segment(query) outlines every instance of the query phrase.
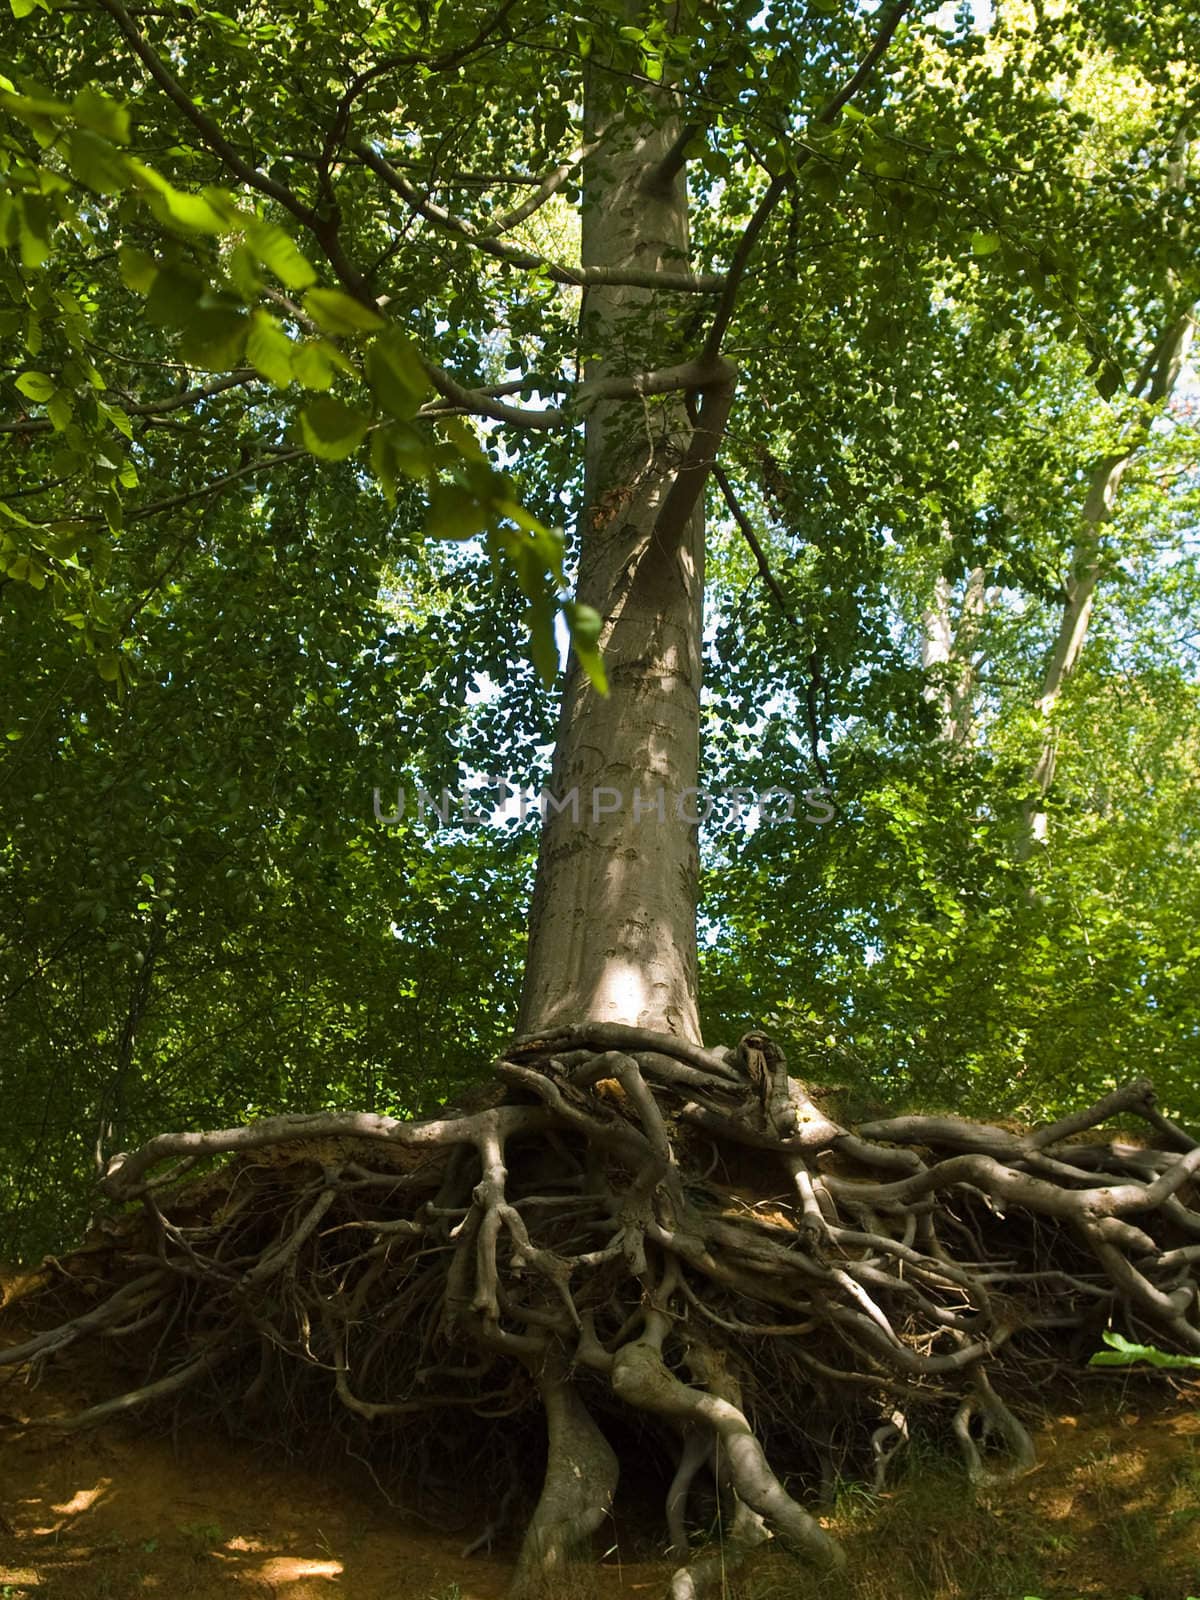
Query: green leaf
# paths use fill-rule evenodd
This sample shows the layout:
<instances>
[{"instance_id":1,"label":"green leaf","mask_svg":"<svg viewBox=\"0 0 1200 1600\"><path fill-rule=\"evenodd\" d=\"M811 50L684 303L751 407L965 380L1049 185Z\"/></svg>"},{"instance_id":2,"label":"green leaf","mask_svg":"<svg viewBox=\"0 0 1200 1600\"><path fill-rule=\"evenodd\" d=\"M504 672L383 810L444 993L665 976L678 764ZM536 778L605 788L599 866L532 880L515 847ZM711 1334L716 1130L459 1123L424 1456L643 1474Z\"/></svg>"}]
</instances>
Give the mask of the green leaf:
<instances>
[{"instance_id":1,"label":"green leaf","mask_svg":"<svg viewBox=\"0 0 1200 1600\"><path fill-rule=\"evenodd\" d=\"M539 566L549 572L555 583L561 587L564 583L563 560L565 541L561 531L547 527L518 502L509 498L503 498L497 501L495 508L498 515L508 518L529 535L526 547Z\"/></svg>"},{"instance_id":2,"label":"green leaf","mask_svg":"<svg viewBox=\"0 0 1200 1600\"><path fill-rule=\"evenodd\" d=\"M721 149L710 146L702 149L699 153L699 161L705 172L713 177L727 180L731 177L733 168L729 156Z\"/></svg>"},{"instance_id":3,"label":"green leaf","mask_svg":"<svg viewBox=\"0 0 1200 1600\"><path fill-rule=\"evenodd\" d=\"M433 468L430 446L413 427L403 424L393 424L373 430L371 437L371 455L372 467L390 505L395 503L398 479L402 475L414 480L427 479Z\"/></svg>"},{"instance_id":4,"label":"green leaf","mask_svg":"<svg viewBox=\"0 0 1200 1600\"><path fill-rule=\"evenodd\" d=\"M293 369L296 378L305 388L316 391L328 390L332 384L333 372L330 348L322 341L308 341L294 348L292 358Z\"/></svg>"},{"instance_id":5,"label":"green leaf","mask_svg":"<svg viewBox=\"0 0 1200 1600\"><path fill-rule=\"evenodd\" d=\"M19 197L16 210L18 239L22 264L29 268L41 267L50 257L50 239L53 223L49 209L40 195L26 194Z\"/></svg>"},{"instance_id":6,"label":"green leaf","mask_svg":"<svg viewBox=\"0 0 1200 1600\"><path fill-rule=\"evenodd\" d=\"M304 296L303 303L310 316L325 333L344 335L376 330L385 327L384 320L378 313L352 297L338 290L317 288L309 290Z\"/></svg>"},{"instance_id":7,"label":"green leaf","mask_svg":"<svg viewBox=\"0 0 1200 1600\"><path fill-rule=\"evenodd\" d=\"M159 196L167 216L186 230L217 235L226 231L226 226L219 215L204 197L173 190Z\"/></svg>"},{"instance_id":8,"label":"green leaf","mask_svg":"<svg viewBox=\"0 0 1200 1600\"><path fill-rule=\"evenodd\" d=\"M192 322L205 289L204 282L193 269L175 265L165 265L158 268L151 284L145 310L147 319L155 325L168 328L184 329Z\"/></svg>"},{"instance_id":9,"label":"green leaf","mask_svg":"<svg viewBox=\"0 0 1200 1600\"><path fill-rule=\"evenodd\" d=\"M123 244L118 250L118 265L123 282L133 291L144 294L148 292L152 285L158 268L157 262L149 253L139 248Z\"/></svg>"},{"instance_id":10,"label":"green leaf","mask_svg":"<svg viewBox=\"0 0 1200 1600\"><path fill-rule=\"evenodd\" d=\"M564 612L574 639L581 644L596 648L603 628L603 621L599 613L592 607L578 601L568 601L564 606Z\"/></svg>"},{"instance_id":11,"label":"green leaf","mask_svg":"<svg viewBox=\"0 0 1200 1600\"><path fill-rule=\"evenodd\" d=\"M237 364L245 347L250 323L244 308L223 303L208 305L202 303L190 320L180 344L180 353L189 364L211 371L223 371Z\"/></svg>"},{"instance_id":12,"label":"green leaf","mask_svg":"<svg viewBox=\"0 0 1200 1600\"><path fill-rule=\"evenodd\" d=\"M432 388L412 341L398 329L387 329L368 346L364 362L367 379L379 404L394 417L404 421L413 417Z\"/></svg>"},{"instance_id":13,"label":"green leaf","mask_svg":"<svg viewBox=\"0 0 1200 1600\"><path fill-rule=\"evenodd\" d=\"M227 196L216 190L208 190L202 195L187 193L178 189L166 179L143 163L128 157L130 170L142 188L148 192L151 206L160 220L174 224L185 231L219 235L229 231L239 220L240 215Z\"/></svg>"},{"instance_id":14,"label":"green leaf","mask_svg":"<svg viewBox=\"0 0 1200 1600\"><path fill-rule=\"evenodd\" d=\"M530 653L535 668L543 685L550 688L558 673L558 651L554 631L555 605L549 592L541 591L531 595L524 614L530 640Z\"/></svg>"},{"instance_id":15,"label":"green leaf","mask_svg":"<svg viewBox=\"0 0 1200 1600\"><path fill-rule=\"evenodd\" d=\"M120 144L129 143L131 129L129 112L123 105L101 93L92 86L87 86L76 95L72 103L72 110L77 120L86 128L105 139Z\"/></svg>"},{"instance_id":16,"label":"green leaf","mask_svg":"<svg viewBox=\"0 0 1200 1600\"><path fill-rule=\"evenodd\" d=\"M607 696L608 688L606 675L598 645L603 626L603 619L591 606L575 601L567 601L563 608L574 649L580 663L594 687L600 694Z\"/></svg>"},{"instance_id":17,"label":"green leaf","mask_svg":"<svg viewBox=\"0 0 1200 1600\"><path fill-rule=\"evenodd\" d=\"M244 302L249 305L257 302L262 293L263 283L257 256L243 243L237 245L231 253L228 266L230 280Z\"/></svg>"},{"instance_id":18,"label":"green leaf","mask_svg":"<svg viewBox=\"0 0 1200 1600\"><path fill-rule=\"evenodd\" d=\"M276 319L260 308L253 312L246 347L247 358L259 373L279 388L287 388L293 377L293 345Z\"/></svg>"},{"instance_id":19,"label":"green leaf","mask_svg":"<svg viewBox=\"0 0 1200 1600\"><path fill-rule=\"evenodd\" d=\"M1120 390L1124 388L1124 375L1120 367L1109 360L1095 380L1095 388L1102 399L1109 400Z\"/></svg>"},{"instance_id":20,"label":"green leaf","mask_svg":"<svg viewBox=\"0 0 1200 1600\"><path fill-rule=\"evenodd\" d=\"M833 202L837 197L843 184L843 173L839 167L821 159L817 158L806 163L802 169L802 181L807 188L825 202Z\"/></svg>"},{"instance_id":21,"label":"green leaf","mask_svg":"<svg viewBox=\"0 0 1200 1600\"><path fill-rule=\"evenodd\" d=\"M15 380L17 389L28 398L39 403L44 403L50 400L56 389L56 385L46 374L36 371L28 371L23 373Z\"/></svg>"},{"instance_id":22,"label":"green leaf","mask_svg":"<svg viewBox=\"0 0 1200 1600\"><path fill-rule=\"evenodd\" d=\"M97 401L99 413L114 427L128 439L132 439L133 428L131 419L121 408Z\"/></svg>"},{"instance_id":23,"label":"green leaf","mask_svg":"<svg viewBox=\"0 0 1200 1600\"><path fill-rule=\"evenodd\" d=\"M393 444L390 437L391 429L378 428L371 434L370 449L372 469L381 486L388 506L395 506L398 483L397 466Z\"/></svg>"},{"instance_id":24,"label":"green leaf","mask_svg":"<svg viewBox=\"0 0 1200 1600\"><path fill-rule=\"evenodd\" d=\"M290 290L303 290L316 282L317 273L288 233L278 225L263 221L256 221L247 228L245 237L247 246L262 263Z\"/></svg>"},{"instance_id":25,"label":"green leaf","mask_svg":"<svg viewBox=\"0 0 1200 1600\"><path fill-rule=\"evenodd\" d=\"M1002 242L999 235L993 233L973 232L971 236L971 246L973 254L977 257L985 257L999 250Z\"/></svg>"},{"instance_id":26,"label":"green leaf","mask_svg":"<svg viewBox=\"0 0 1200 1600\"><path fill-rule=\"evenodd\" d=\"M53 526L51 538L47 542L48 547L57 558L69 559L86 539L88 532L88 525L80 522L60 522ZM64 620L71 621L69 614Z\"/></svg>"},{"instance_id":27,"label":"green leaf","mask_svg":"<svg viewBox=\"0 0 1200 1600\"><path fill-rule=\"evenodd\" d=\"M59 432L63 431L71 421L74 413L74 406L69 392L61 388L56 390L47 402L47 413L54 429Z\"/></svg>"},{"instance_id":28,"label":"green leaf","mask_svg":"<svg viewBox=\"0 0 1200 1600\"><path fill-rule=\"evenodd\" d=\"M129 186L129 174L124 160L108 141L86 128L76 128L71 131L68 142L68 166L73 176L86 187L101 195L120 193Z\"/></svg>"},{"instance_id":29,"label":"green leaf","mask_svg":"<svg viewBox=\"0 0 1200 1600\"><path fill-rule=\"evenodd\" d=\"M1181 1355L1165 1352L1157 1347L1133 1343L1117 1333L1106 1330L1101 1335L1103 1341L1110 1349L1093 1353L1088 1364L1092 1366L1125 1366L1143 1362L1158 1368L1169 1369L1200 1368L1200 1355Z\"/></svg>"},{"instance_id":30,"label":"green leaf","mask_svg":"<svg viewBox=\"0 0 1200 1600\"><path fill-rule=\"evenodd\" d=\"M425 524L426 530L432 537L451 540L463 540L481 533L491 519L490 508L480 502L477 496L460 485L443 483L435 486L430 495L430 503Z\"/></svg>"},{"instance_id":31,"label":"green leaf","mask_svg":"<svg viewBox=\"0 0 1200 1600\"><path fill-rule=\"evenodd\" d=\"M464 418L456 417L438 418L439 427L467 461L486 462L486 457L471 427Z\"/></svg>"},{"instance_id":32,"label":"green leaf","mask_svg":"<svg viewBox=\"0 0 1200 1600\"><path fill-rule=\"evenodd\" d=\"M335 396L324 396L312 402L302 412L300 418L301 435L305 446L313 455L325 460L338 461L348 458L360 445L370 424L370 418L362 412L352 409Z\"/></svg>"},{"instance_id":33,"label":"green leaf","mask_svg":"<svg viewBox=\"0 0 1200 1600\"><path fill-rule=\"evenodd\" d=\"M0 104L27 125L42 148L47 148L55 142L60 135L59 122L70 117L70 108L63 103L55 101L45 92L33 87L29 94L21 95L14 92L10 80L6 78L2 81L6 87L0 91Z\"/></svg>"}]
</instances>

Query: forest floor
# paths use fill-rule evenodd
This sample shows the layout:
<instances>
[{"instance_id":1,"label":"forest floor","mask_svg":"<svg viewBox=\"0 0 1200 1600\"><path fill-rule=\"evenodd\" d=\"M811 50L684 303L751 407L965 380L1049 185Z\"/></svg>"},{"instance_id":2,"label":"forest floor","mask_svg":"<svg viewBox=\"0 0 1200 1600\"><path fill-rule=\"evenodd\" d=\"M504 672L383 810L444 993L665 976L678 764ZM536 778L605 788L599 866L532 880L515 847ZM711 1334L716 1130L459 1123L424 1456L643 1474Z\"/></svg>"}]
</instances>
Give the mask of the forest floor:
<instances>
[{"instance_id":1,"label":"forest floor","mask_svg":"<svg viewBox=\"0 0 1200 1600\"><path fill-rule=\"evenodd\" d=\"M513 1542L465 1559L461 1551L480 1530L460 1504L435 1526L388 1506L353 1464L341 1473L229 1440L216 1430L129 1418L75 1436L29 1426L36 1418L79 1407L94 1397L99 1374L76 1365L50 1368L35 1389L14 1378L0 1385L0 1600L124 1600L139 1596L192 1600L502 1600L512 1570ZM845 1485L824 1523L848 1549L851 1577L822 1584L785 1557L766 1552L727 1589L732 1600L790 1600L819 1595L835 1600L1183 1600L1200 1595L1200 1390L1119 1374L1076 1395L1054 1397L1035 1432L1040 1464L1033 1473L1003 1490L972 1491L956 1459L918 1452L890 1491L876 1496L860 1485ZM635 1529L617 1524L602 1563L577 1587L578 1600L659 1599L671 1566L646 1559Z\"/></svg>"}]
</instances>

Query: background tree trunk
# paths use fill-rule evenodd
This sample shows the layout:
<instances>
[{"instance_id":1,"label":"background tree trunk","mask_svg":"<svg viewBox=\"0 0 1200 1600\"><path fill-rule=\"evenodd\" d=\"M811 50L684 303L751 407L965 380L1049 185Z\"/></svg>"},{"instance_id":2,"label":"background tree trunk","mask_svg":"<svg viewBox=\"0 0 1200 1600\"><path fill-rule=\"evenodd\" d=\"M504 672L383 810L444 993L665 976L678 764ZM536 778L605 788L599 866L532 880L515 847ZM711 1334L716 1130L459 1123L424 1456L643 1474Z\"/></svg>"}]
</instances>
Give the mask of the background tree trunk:
<instances>
[{"instance_id":1,"label":"background tree trunk","mask_svg":"<svg viewBox=\"0 0 1200 1600\"><path fill-rule=\"evenodd\" d=\"M923 692L926 702L935 708L939 741L962 749L971 735L975 716L976 672L975 647L979 629L988 601L985 570L976 566L969 572L963 591L957 624L953 621L953 589L944 573L938 573L931 598L922 615L922 670L928 680ZM943 538L948 544L952 535L944 529Z\"/></svg>"},{"instance_id":2,"label":"background tree trunk","mask_svg":"<svg viewBox=\"0 0 1200 1600\"><path fill-rule=\"evenodd\" d=\"M1057 636L1047 662L1036 707L1042 730L1041 747L1030 774L1032 793L1025 804L1021 856L1026 859L1037 845L1048 842L1048 819L1045 802L1054 780L1057 764L1057 740L1054 720L1060 698L1078 663L1092 615L1102 565L1104 524L1111 521L1125 471L1146 441L1153 412L1171 397L1189 352L1195 324L1195 307L1189 308L1167 324L1143 366L1137 390L1148 411L1128 428L1118 450L1094 462L1088 481L1088 490L1082 511L1082 527L1072 553L1071 568L1064 585L1062 609Z\"/></svg>"}]
</instances>

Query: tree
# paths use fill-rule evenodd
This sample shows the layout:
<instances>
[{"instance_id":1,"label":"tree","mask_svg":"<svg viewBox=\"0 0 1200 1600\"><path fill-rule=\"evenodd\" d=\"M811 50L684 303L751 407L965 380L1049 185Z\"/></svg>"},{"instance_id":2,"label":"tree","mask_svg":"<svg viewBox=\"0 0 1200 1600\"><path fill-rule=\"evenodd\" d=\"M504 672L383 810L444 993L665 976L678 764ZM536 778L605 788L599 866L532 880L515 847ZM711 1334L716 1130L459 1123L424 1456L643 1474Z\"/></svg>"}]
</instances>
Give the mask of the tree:
<instances>
[{"instance_id":1,"label":"tree","mask_svg":"<svg viewBox=\"0 0 1200 1600\"><path fill-rule=\"evenodd\" d=\"M554 677L556 604L573 638L535 892L519 1039L505 1052L490 1099L425 1122L333 1112L156 1139L107 1163L106 1193L141 1207L119 1236L166 1264L121 1281L71 1337L187 1311L187 1336L135 1398L158 1399L262 1356L262 1396L285 1356L315 1351L350 1422L541 1404L550 1441L544 1484L524 1537L517 1587L534 1593L610 1511L619 1462L596 1413L641 1417L672 1464L665 1506L672 1543L683 1554L690 1482L709 1473L739 1547L773 1530L827 1565L839 1554L768 1462L807 1409L858 1444L877 1435L880 1393L914 1408L951 1401L968 1466L985 1474L973 1418L1024 1464L1030 1441L986 1373L1016 1331L991 1282L1062 1284L1053 1316L1031 1291L1015 1323L1035 1332L1119 1304L1189 1350L1200 1338L1174 1237L1197 1152L1140 1082L1028 1138L945 1119L894 1119L851 1133L818 1109L759 1031L729 1052L700 1045L695 931L705 501L711 480L748 541L745 480L786 504L801 461L816 484L804 514L848 513L859 539L856 576L837 590L848 615L907 518L944 540L938 488L966 503L965 475L937 471L944 430L936 420L896 484L897 374L912 378L956 299L1007 330L1018 362L1022 330L1054 320L1113 395L1127 350L1178 284L1186 222L1164 202L1150 246L1123 190L1071 165L1082 116L1055 87L1111 59L1150 84L1152 132L1179 119L1190 19L1158 15L1152 52L1101 6L1082 30L1011 12L988 39L971 23L905 27L905 3L867 14L814 7L553 10L214 12L195 19L104 0L83 38L23 4L22 49L53 67L53 86L0 85L10 114L3 218L10 328L28 328L4 561L21 608L44 596L116 693L136 694L137 632L173 618L169 581L195 540L214 540L218 582L229 581L240 517L271 534L314 458L381 541L422 521L430 537L485 539L503 583L498 615L519 591L539 672ZM250 1164L212 1180L230 1215L187 1222L174 1184L211 1156L300 1143L286 1176ZM739 1152L779 1162L793 1208L787 1224L731 1215ZM1061 1142L1120 1109L1141 1113L1170 1147L1161 1156ZM766 1422L761 1372L738 1358L737 1339L764 1339L799 1399ZM154 881L123 1036L132 1047L159 957ZM860 652L808 614L810 671L859 670ZM567 492L577 494L575 598L552 525ZM1109 156L1134 194L1142 131ZM813 355L837 348L854 370L814 384ZM713 1576L702 1561L680 1565L674 1595L693 1595ZM1071 228L1094 256L1085 279L1055 237ZM582 208L579 261L558 254L574 199ZM337 637L320 611L299 626L306 652ZM982 1193L1026 1220L996 1237ZM799 425L770 414L780 392L811 408ZM1072 1223L1091 1254L1081 1263L1068 1229L1042 1239L1043 1218ZM810 755L823 761L813 697L804 695ZM858 337L834 344L830 310L858 323ZM105 597L115 547L126 604ZM972 1226L928 1206L947 1190ZM38 1357L62 1331L6 1356ZM829 447L853 437L867 463ZM882 296L910 313L892 329Z\"/></svg>"}]
</instances>

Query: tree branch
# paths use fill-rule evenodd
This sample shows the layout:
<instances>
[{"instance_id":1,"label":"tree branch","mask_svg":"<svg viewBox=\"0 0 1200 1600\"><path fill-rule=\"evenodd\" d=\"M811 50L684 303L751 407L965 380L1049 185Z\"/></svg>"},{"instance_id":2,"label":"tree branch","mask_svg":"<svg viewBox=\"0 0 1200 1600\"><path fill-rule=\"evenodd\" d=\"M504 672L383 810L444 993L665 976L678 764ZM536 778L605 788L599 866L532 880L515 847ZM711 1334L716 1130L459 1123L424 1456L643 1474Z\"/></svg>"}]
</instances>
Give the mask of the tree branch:
<instances>
[{"instance_id":1,"label":"tree branch","mask_svg":"<svg viewBox=\"0 0 1200 1600\"><path fill-rule=\"evenodd\" d=\"M753 555L761 577L786 620L799 630L800 625L787 600L771 568L754 526L738 501L730 479L722 467L718 463L714 467L714 476L728 509Z\"/></svg>"},{"instance_id":2,"label":"tree branch","mask_svg":"<svg viewBox=\"0 0 1200 1600\"><path fill-rule=\"evenodd\" d=\"M713 391L732 384L737 370L732 362L720 357L715 363L698 359L669 367L628 375L612 375L582 384L570 409L533 410L504 404L497 396L523 387L525 382L485 389L465 387L443 369L427 359L422 364L441 396L462 410L530 430L547 431L573 426L580 414L601 401L641 399L669 394ZM422 414L435 416L437 411L425 407Z\"/></svg>"},{"instance_id":3,"label":"tree branch","mask_svg":"<svg viewBox=\"0 0 1200 1600\"><path fill-rule=\"evenodd\" d=\"M181 493L129 512L126 521L140 520L214 494L233 483L267 468L272 468L308 456L309 451L298 448L272 454L266 458L237 469L217 479L200 489Z\"/></svg>"},{"instance_id":4,"label":"tree branch","mask_svg":"<svg viewBox=\"0 0 1200 1600\"><path fill-rule=\"evenodd\" d=\"M730 359L718 357L714 360L691 363L691 367L709 371L704 381L687 384L687 393L701 392L703 399L698 409L689 408L693 416L693 430L687 451L655 520L654 539L663 549L673 550L703 492L722 445L736 390L737 366Z\"/></svg>"},{"instance_id":5,"label":"tree branch","mask_svg":"<svg viewBox=\"0 0 1200 1600\"><path fill-rule=\"evenodd\" d=\"M198 489L183 492L131 510L126 515L126 523L146 518L213 495L233 483L266 469L308 456L308 450L298 448L276 452L265 458L248 464L218 478ZM103 523L106 519L97 513L69 520L97 524ZM40 527L50 524L34 524Z\"/></svg>"},{"instance_id":6,"label":"tree branch","mask_svg":"<svg viewBox=\"0 0 1200 1600\"><path fill-rule=\"evenodd\" d=\"M461 384L435 363L426 359L421 364L440 395L454 406L470 414L485 416L509 425L533 431L552 431L567 427L571 420L569 413L558 409L534 410L507 404L486 389L472 389Z\"/></svg>"},{"instance_id":7,"label":"tree branch","mask_svg":"<svg viewBox=\"0 0 1200 1600\"><path fill-rule=\"evenodd\" d=\"M722 467L715 463L713 473L726 504L754 557L762 578L783 616L798 634L803 635L803 630L771 568L754 526L738 501L730 480ZM805 692L805 717L811 757L819 777L827 788L831 787L828 771L820 752L820 733L817 715L817 693L819 677L819 656L814 648L808 659L808 679Z\"/></svg>"},{"instance_id":8,"label":"tree branch","mask_svg":"<svg viewBox=\"0 0 1200 1600\"><path fill-rule=\"evenodd\" d=\"M426 197L381 155L366 145L358 144L353 147L355 155L414 210L434 226L478 250L516 268L543 272L552 281L572 287L607 286L706 294L720 293L724 282L720 275L697 275L685 273L623 271L597 267L563 267L538 254L477 231L467 222Z\"/></svg>"},{"instance_id":9,"label":"tree branch","mask_svg":"<svg viewBox=\"0 0 1200 1600\"><path fill-rule=\"evenodd\" d=\"M240 369L212 382L186 391L164 400L131 404L122 408L126 415L152 417L189 406L223 392L259 380L259 374L253 369ZM47 431L53 426L48 418L25 418L19 421L0 423L0 433L30 434Z\"/></svg>"},{"instance_id":10,"label":"tree branch","mask_svg":"<svg viewBox=\"0 0 1200 1600\"><path fill-rule=\"evenodd\" d=\"M702 130L702 124L688 121L681 129L678 135L659 162L643 179L642 188L649 194L665 194L685 166L687 147Z\"/></svg>"},{"instance_id":11,"label":"tree branch","mask_svg":"<svg viewBox=\"0 0 1200 1600\"><path fill-rule=\"evenodd\" d=\"M814 152L803 148L797 156L792 170L773 177L742 235L726 274L723 290L704 346L703 355L710 358L718 355L735 308L738 293L757 239L783 194ZM900 22L912 4L912 0L896 0L886 12L870 48L852 75L813 119L816 124L829 124L861 88L890 43Z\"/></svg>"},{"instance_id":12,"label":"tree branch","mask_svg":"<svg viewBox=\"0 0 1200 1600\"><path fill-rule=\"evenodd\" d=\"M705 392L736 381L736 365L725 357L712 360L699 358L671 366L633 375L613 375L587 381L578 390L577 404L584 408L601 401L635 399L663 395L674 392Z\"/></svg>"},{"instance_id":13,"label":"tree branch","mask_svg":"<svg viewBox=\"0 0 1200 1600\"><path fill-rule=\"evenodd\" d=\"M226 138L217 124L188 94L141 32L121 0L99 0L100 5L112 16L118 27L154 81L199 133L206 146L246 185L274 199L300 221L311 228L316 220L315 214L288 188L250 165Z\"/></svg>"},{"instance_id":14,"label":"tree branch","mask_svg":"<svg viewBox=\"0 0 1200 1600\"><path fill-rule=\"evenodd\" d=\"M316 164L323 190L331 195L329 172L346 137L354 102L362 92L380 77L404 67L423 66L433 73L446 71L458 65L486 43L514 8L519 0L505 0L498 11L488 19L468 43L431 60L426 56L412 53L390 57L357 74L348 85L339 102Z\"/></svg>"},{"instance_id":15,"label":"tree branch","mask_svg":"<svg viewBox=\"0 0 1200 1600\"><path fill-rule=\"evenodd\" d=\"M1057 742L1052 720L1064 688L1076 669L1087 635L1101 573L1102 525L1111 521L1125 471L1149 437L1153 411L1171 395L1187 356L1195 328L1195 308L1191 306L1169 321L1147 355L1138 377L1137 392L1143 401L1143 412L1127 425L1116 450L1093 463L1082 513L1082 526L1074 544L1058 630L1045 669L1036 708L1043 725L1042 745L1029 777L1033 793L1023 806L1024 830L1019 845L1020 859L1028 859L1036 845L1047 841L1048 822L1045 804L1057 772Z\"/></svg>"},{"instance_id":16,"label":"tree branch","mask_svg":"<svg viewBox=\"0 0 1200 1600\"><path fill-rule=\"evenodd\" d=\"M884 15L877 33L867 53L852 75L815 118L816 123L828 124L862 88L876 65L890 44L898 26L912 5L913 0L897 0Z\"/></svg>"},{"instance_id":17,"label":"tree branch","mask_svg":"<svg viewBox=\"0 0 1200 1600\"><path fill-rule=\"evenodd\" d=\"M190 97L156 51L143 36L121 0L100 0L153 79L200 135L205 146L224 163L230 172L248 187L275 200L307 228L321 248L342 285L362 303L374 309L374 302L365 279L343 250L339 236L339 219L335 208L325 215L303 203L291 189L255 168L240 155L221 130L217 123Z\"/></svg>"},{"instance_id":18,"label":"tree branch","mask_svg":"<svg viewBox=\"0 0 1200 1600\"><path fill-rule=\"evenodd\" d=\"M532 195L519 205L479 232L479 238L495 237L511 230L547 203L563 185L575 170L593 151L599 143L598 139L580 146L541 181Z\"/></svg>"}]
</instances>

